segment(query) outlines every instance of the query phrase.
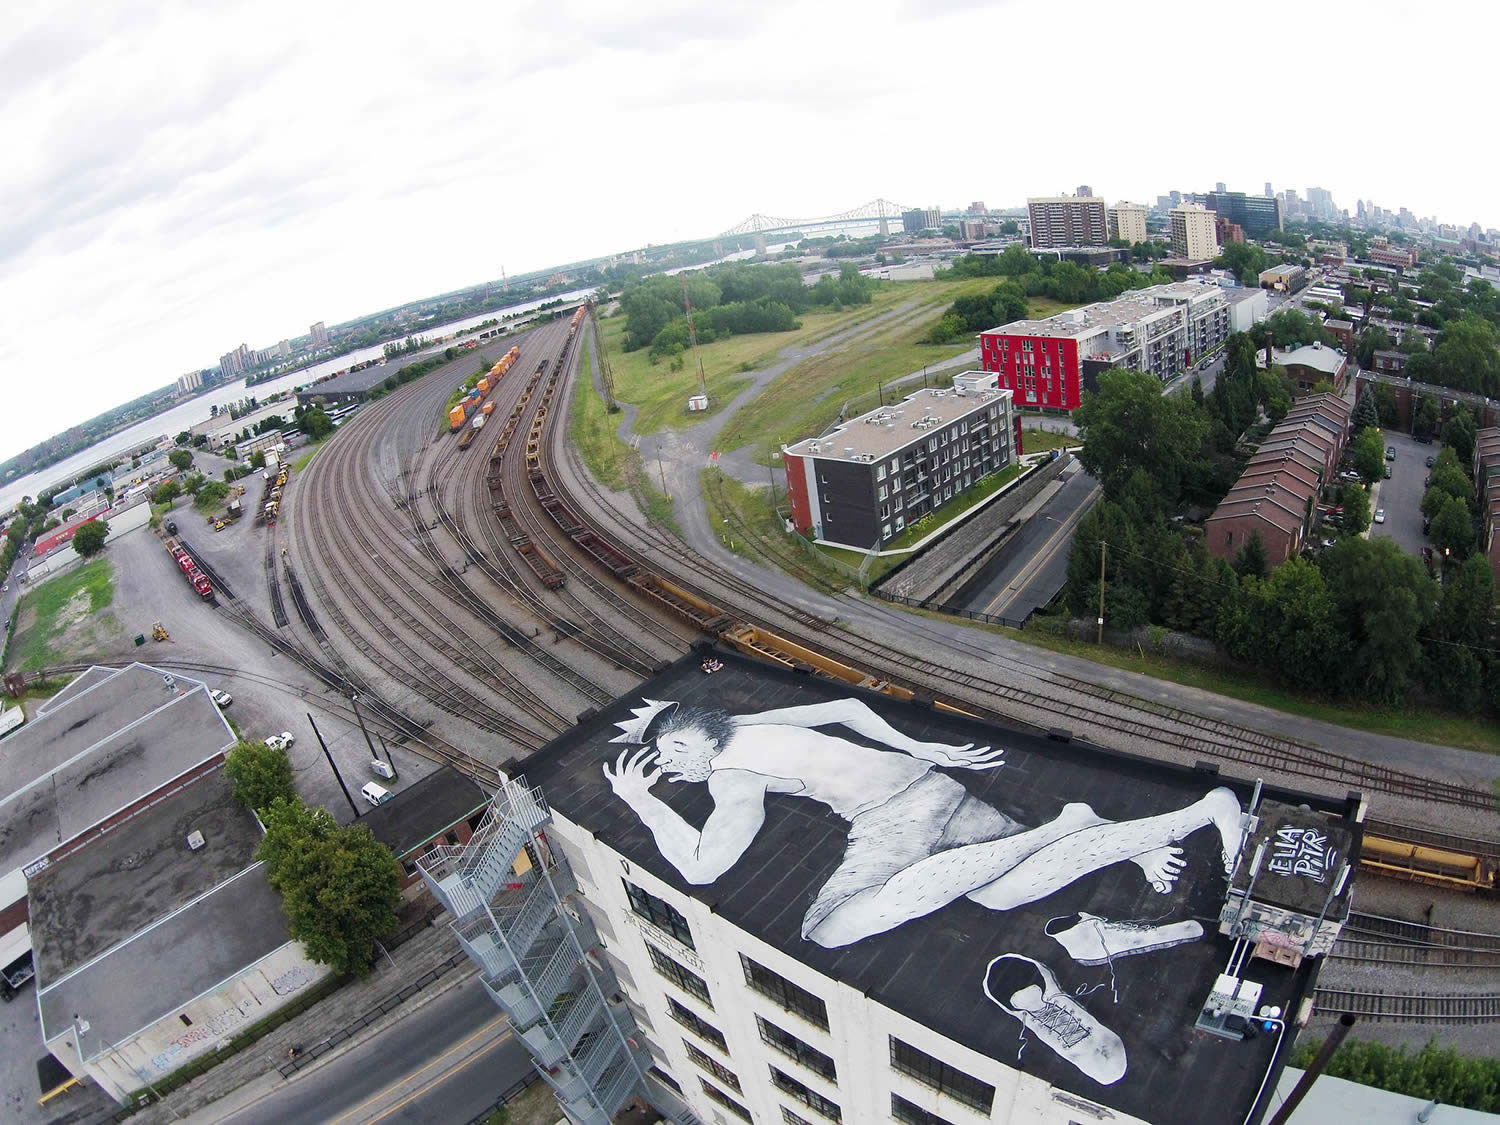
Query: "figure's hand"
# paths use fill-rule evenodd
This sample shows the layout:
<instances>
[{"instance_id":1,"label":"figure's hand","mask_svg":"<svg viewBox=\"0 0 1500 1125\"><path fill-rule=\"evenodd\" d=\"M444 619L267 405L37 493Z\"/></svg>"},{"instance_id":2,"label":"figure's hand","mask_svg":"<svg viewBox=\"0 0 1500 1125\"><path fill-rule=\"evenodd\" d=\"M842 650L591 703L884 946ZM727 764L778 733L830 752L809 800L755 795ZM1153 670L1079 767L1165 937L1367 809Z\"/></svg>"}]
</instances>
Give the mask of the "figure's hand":
<instances>
[{"instance_id":1,"label":"figure's hand","mask_svg":"<svg viewBox=\"0 0 1500 1125\"><path fill-rule=\"evenodd\" d=\"M662 770L649 768L656 758L656 751L649 746L633 751L623 750L616 760L613 772L607 762L603 767L603 772L616 794L632 806L637 799L648 795L650 788L661 775Z\"/></svg>"},{"instance_id":2,"label":"figure's hand","mask_svg":"<svg viewBox=\"0 0 1500 1125\"><path fill-rule=\"evenodd\" d=\"M992 769L1001 767L1005 764L1001 759L1004 749L992 749L988 746L975 747L973 743L959 746L931 742L919 743L914 755L943 766L972 769Z\"/></svg>"}]
</instances>

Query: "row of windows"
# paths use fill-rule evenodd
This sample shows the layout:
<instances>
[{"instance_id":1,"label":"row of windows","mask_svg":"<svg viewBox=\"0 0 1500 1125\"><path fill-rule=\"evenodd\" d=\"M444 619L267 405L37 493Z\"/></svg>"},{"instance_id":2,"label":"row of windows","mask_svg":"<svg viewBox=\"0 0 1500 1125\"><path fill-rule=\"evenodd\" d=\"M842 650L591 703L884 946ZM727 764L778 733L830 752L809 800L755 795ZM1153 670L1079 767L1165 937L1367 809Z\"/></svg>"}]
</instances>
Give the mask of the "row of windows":
<instances>
[{"instance_id":1,"label":"row of windows","mask_svg":"<svg viewBox=\"0 0 1500 1125\"><path fill-rule=\"evenodd\" d=\"M995 1093L994 1087L892 1036L889 1041L891 1067L981 1112L989 1113ZM747 986L824 1031L829 1031L827 1007L821 998L741 953L740 958ZM761 1041L832 1083L838 1081L834 1059L781 1027L756 1015ZM680 927L685 945L692 943L685 919L673 906L627 882L626 887L633 909L664 930ZM656 972L713 1009L706 981L648 942L646 947ZM841 1121L840 1107L773 1065L771 1071L773 1085L832 1121ZM727 1040L721 1031L672 997L667 997L669 1013L675 1021L728 1056ZM691 1061L737 1092L741 1089L737 1075L687 1040L682 1040ZM911 1125L948 1125L940 1118L892 1094L892 1116ZM749 1112L707 1081L699 1079L707 1095L749 1122Z\"/></svg>"},{"instance_id":2,"label":"row of windows","mask_svg":"<svg viewBox=\"0 0 1500 1125\"><path fill-rule=\"evenodd\" d=\"M705 1079L699 1078L700 1084L706 1096L731 1112L746 1122L753 1122L752 1116L747 1108L724 1093Z\"/></svg>"},{"instance_id":3,"label":"row of windows","mask_svg":"<svg viewBox=\"0 0 1500 1125\"><path fill-rule=\"evenodd\" d=\"M647 942L646 947L656 972L670 981L684 991L696 997L712 1008L713 1006L706 982L700 977L654 946Z\"/></svg>"},{"instance_id":4,"label":"row of windows","mask_svg":"<svg viewBox=\"0 0 1500 1125\"><path fill-rule=\"evenodd\" d=\"M690 949L696 949L689 926L684 916L669 903L628 881L622 879L632 911L653 925L667 933Z\"/></svg>"}]
</instances>

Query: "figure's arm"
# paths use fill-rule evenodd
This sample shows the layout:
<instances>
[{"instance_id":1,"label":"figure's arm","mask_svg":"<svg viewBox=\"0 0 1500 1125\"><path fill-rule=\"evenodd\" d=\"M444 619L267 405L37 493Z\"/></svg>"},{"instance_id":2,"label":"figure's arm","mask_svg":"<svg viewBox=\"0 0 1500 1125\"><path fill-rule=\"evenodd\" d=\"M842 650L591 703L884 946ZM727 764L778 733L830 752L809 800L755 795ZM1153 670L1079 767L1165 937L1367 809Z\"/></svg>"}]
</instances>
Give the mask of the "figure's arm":
<instances>
[{"instance_id":1,"label":"figure's arm","mask_svg":"<svg viewBox=\"0 0 1500 1125\"><path fill-rule=\"evenodd\" d=\"M895 729L861 700L849 698L822 703L802 705L735 717L736 724L776 724L805 727L840 724L859 734L897 750L939 765L978 769L995 768L1004 764L999 759L1004 751L981 747L975 748L972 744L954 745L916 740Z\"/></svg>"},{"instance_id":2,"label":"figure's arm","mask_svg":"<svg viewBox=\"0 0 1500 1125\"><path fill-rule=\"evenodd\" d=\"M615 792L627 802L651 831L660 852L691 884L710 884L731 868L750 846L764 821L765 779L747 771L716 771L707 782L716 805L700 832L648 790L662 772L649 768L655 752L648 749L635 752L622 752L613 772L607 763L603 770Z\"/></svg>"}]
</instances>

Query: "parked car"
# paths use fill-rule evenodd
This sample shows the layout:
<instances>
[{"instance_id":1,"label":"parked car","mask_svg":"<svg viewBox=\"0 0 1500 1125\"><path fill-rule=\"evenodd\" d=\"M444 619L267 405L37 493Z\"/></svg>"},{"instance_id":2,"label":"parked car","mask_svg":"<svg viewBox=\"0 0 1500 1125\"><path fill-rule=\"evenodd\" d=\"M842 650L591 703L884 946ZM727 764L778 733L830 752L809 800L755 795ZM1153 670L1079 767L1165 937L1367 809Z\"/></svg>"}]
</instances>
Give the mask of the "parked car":
<instances>
[{"instance_id":1,"label":"parked car","mask_svg":"<svg viewBox=\"0 0 1500 1125\"><path fill-rule=\"evenodd\" d=\"M1415 435L1414 440L1421 444L1432 444L1432 439L1431 435L1423 434L1421 435Z\"/></svg>"},{"instance_id":2,"label":"parked car","mask_svg":"<svg viewBox=\"0 0 1500 1125\"><path fill-rule=\"evenodd\" d=\"M1430 468L1434 467L1435 462L1435 458L1429 455L1425 459L1425 467Z\"/></svg>"},{"instance_id":3,"label":"parked car","mask_svg":"<svg viewBox=\"0 0 1500 1125\"><path fill-rule=\"evenodd\" d=\"M233 701L233 697L227 692L220 689L211 689L209 693L214 702L221 708L227 707L231 705Z\"/></svg>"},{"instance_id":4,"label":"parked car","mask_svg":"<svg viewBox=\"0 0 1500 1125\"><path fill-rule=\"evenodd\" d=\"M265 743L269 748L287 750L295 743L295 739L291 732L280 732L282 733L270 736L265 739Z\"/></svg>"},{"instance_id":5,"label":"parked car","mask_svg":"<svg viewBox=\"0 0 1500 1125\"><path fill-rule=\"evenodd\" d=\"M1385 457L1386 461L1394 461L1397 456L1395 446L1387 447Z\"/></svg>"},{"instance_id":6,"label":"parked car","mask_svg":"<svg viewBox=\"0 0 1500 1125\"><path fill-rule=\"evenodd\" d=\"M1374 522L1382 525L1385 521L1385 514L1383 509L1377 509L1374 515Z\"/></svg>"},{"instance_id":7,"label":"parked car","mask_svg":"<svg viewBox=\"0 0 1500 1125\"><path fill-rule=\"evenodd\" d=\"M174 535L178 533L178 528L175 521L169 520L165 522L165 527L168 533Z\"/></svg>"},{"instance_id":8,"label":"parked car","mask_svg":"<svg viewBox=\"0 0 1500 1125\"><path fill-rule=\"evenodd\" d=\"M1431 520L1429 517L1423 516L1422 529L1424 535L1427 535L1429 532Z\"/></svg>"},{"instance_id":9,"label":"parked car","mask_svg":"<svg viewBox=\"0 0 1500 1125\"><path fill-rule=\"evenodd\" d=\"M1390 464L1387 464L1384 468L1384 479L1392 479L1392 468Z\"/></svg>"}]
</instances>

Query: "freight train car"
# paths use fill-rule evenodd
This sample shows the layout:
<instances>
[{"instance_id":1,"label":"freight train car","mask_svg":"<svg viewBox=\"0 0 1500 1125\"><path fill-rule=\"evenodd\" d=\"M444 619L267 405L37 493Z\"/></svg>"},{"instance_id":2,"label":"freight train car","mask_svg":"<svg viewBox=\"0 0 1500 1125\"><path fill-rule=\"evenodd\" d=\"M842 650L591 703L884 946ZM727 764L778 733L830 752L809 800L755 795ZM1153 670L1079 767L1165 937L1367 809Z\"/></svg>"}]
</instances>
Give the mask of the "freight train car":
<instances>
[{"instance_id":1,"label":"freight train car","mask_svg":"<svg viewBox=\"0 0 1500 1125\"><path fill-rule=\"evenodd\" d=\"M198 594L206 600L212 599L214 595L212 585L189 554L175 539L167 538L165 542L166 547L186 579Z\"/></svg>"},{"instance_id":2,"label":"freight train car","mask_svg":"<svg viewBox=\"0 0 1500 1125\"><path fill-rule=\"evenodd\" d=\"M463 427L465 421L466 415L465 407L461 404L453 407L449 412L448 417L451 431L456 431Z\"/></svg>"}]
</instances>

